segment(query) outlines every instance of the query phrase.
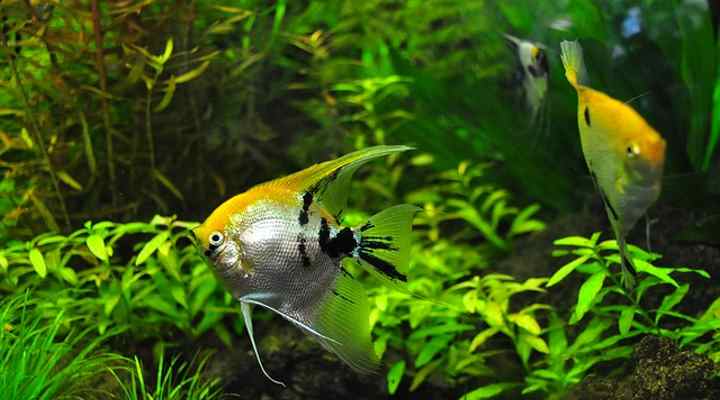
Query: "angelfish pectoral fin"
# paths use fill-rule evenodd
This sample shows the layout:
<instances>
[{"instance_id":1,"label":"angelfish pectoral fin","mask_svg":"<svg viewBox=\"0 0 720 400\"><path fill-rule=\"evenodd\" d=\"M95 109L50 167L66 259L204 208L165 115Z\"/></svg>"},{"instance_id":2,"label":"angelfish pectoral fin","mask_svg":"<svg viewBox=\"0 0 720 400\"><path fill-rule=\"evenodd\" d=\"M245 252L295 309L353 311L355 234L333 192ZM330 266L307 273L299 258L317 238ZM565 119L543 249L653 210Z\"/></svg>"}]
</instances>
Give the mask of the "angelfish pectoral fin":
<instances>
[{"instance_id":1,"label":"angelfish pectoral fin","mask_svg":"<svg viewBox=\"0 0 720 400\"><path fill-rule=\"evenodd\" d=\"M281 386L286 387L284 383L271 377L265 370L260 357L254 338L252 323L252 308L251 304L245 302L241 302L241 308L245 324L251 343L259 365L263 374L272 382Z\"/></svg>"}]
</instances>

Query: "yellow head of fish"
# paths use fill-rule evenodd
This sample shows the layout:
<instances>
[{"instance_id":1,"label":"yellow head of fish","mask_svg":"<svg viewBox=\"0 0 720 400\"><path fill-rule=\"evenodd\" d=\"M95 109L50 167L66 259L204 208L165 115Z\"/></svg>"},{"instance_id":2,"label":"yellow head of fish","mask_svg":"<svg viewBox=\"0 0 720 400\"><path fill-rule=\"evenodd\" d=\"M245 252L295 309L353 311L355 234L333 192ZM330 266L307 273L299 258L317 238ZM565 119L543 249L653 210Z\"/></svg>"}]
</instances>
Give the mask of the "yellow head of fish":
<instances>
[{"instance_id":1,"label":"yellow head of fish","mask_svg":"<svg viewBox=\"0 0 720 400\"><path fill-rule=\"evenodd\" d=\"M666 142L655 129L648 124L634 109L627 104L612 98L601 92L582 86L578 86L579 103L578 112L578 119L581 129L581 134L588 135L601 133L605 138L612 152L617 155L616 159L621 160L624 169L631 181L651 183L659 181L662 175L665 157Z\"/></svg>"},{"instance_id":2,"label":"yellow head of fish","mask_svg":"<svg viewBox=\"0 0 720 400\"><path fill-rule=\"evenodd\" d=\"M238 222L242 219L243 213L251 203L257 199L258 187L246 192L235 196L229 199L216 208L201 225L192 230L205 255L210 259L215 266L215 271L222 276L235 271L249 272L250 267L243 262L241 257L242 251L240 241L234 239L235 232L233 221Z\"/></svg>"}]
</instances>

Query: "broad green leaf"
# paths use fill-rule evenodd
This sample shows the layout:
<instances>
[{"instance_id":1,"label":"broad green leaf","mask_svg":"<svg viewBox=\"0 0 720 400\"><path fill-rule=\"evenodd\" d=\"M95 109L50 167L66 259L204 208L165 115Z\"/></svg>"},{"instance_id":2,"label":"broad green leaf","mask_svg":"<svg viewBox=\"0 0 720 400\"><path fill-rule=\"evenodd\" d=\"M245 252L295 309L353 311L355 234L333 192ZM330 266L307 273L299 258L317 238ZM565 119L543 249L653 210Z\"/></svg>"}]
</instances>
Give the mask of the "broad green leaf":
<instances>
[{"instance_id":1,"label":"broad green leaf","mask_svg":"<svg viewBox=\"0 0 720 400\"><path fill-rule=\"evenodd\" d=\"M466 293L463 297L463 304L466 311L470 313L474 313L477 307L478 299L478 290L471 290Z\"/></svg>"},{"instance_id":2,"label":"broad green leaf","mask_svg":"<svg viewBox=\"0 0 720 400\"><path fill-rule=\"evenodd\" d=\"M180 284L171 286L170 291L171 295L175 301L179 304L184 308L188 308L186 299L186 295L184 286Z\"/></svg>"},{"instance_id":3,"label":"broad green leaf","mask_svg":"<svg viewBox=\"0 0 720 400\"><path fill-rule=\"evenodd\" d=\"M493 384L487 385L478 388L461 396L460 400L474 400L487 399L492 398L498 395L507 390L518 386L518 383L497 383Z\"/></svg>"},{"instance_id":4,"label":"broad green leaf","mask_svg":"<svg viewBox=\"0 0 720 400\"><path fill-rule=\"evenodd\" d=\"M551 316L550 328L548 335L548 342L551 356L561 356L567 348L567 337L565 333L564 321L558 317L554 312Z\"/></svg>"},{"instance_id":5,"label":"broad green leaf","mask_svg":"<svg viewBox=\"0 0 720 400\"><path fill-rule=\"evenodd\" d=\"M656 325L660 320L663 315L664 314L672 310L684 297L687 293L689 289L689 284L683 284L677 288L674 292L664 297L662 302L656 313L655 318Z\"/></svg>"},{"instance_id":6,"label":"broad green leaf","mask_svg":"<svg viewBox=\"0 0 720 400\"><path fill-rule=\"evenodd\" d=\"M398 387L401 381L404 374L406 365L404 361L399 361L394 364L389 371L387 375L387 386L389 394L394 394Z\"/></svg>"},{"instance_id":7,"label":"broad green leaf","mask_svg":"<svg viewBox=\"0 0 720 400\"><path fill-rule=\"evenodd\" d=\"M635 259L634 264L638 272L643 272L656 277L662 281L670 284L676 287L679 287L679 284L669 275L673 272L673 268L660 268L653 265L643 260Z\"/></svg>"},{"instance_id":8,"label":"broad green leaf","mask_svg":"<svg viewBox=\"0 0 720 400\"><path fill-rule=\"evenodd\" d=\"M504 323L503 314L501 306L497 303L493 301L489 301L486 305L483 314L487 323L491 326L496 327L500 327L505 325Z\"/></svg>"},{"instance_id":9,"label":"broad green leaf","mask_svg":"<svg viewBox=\"0 0 720 400\"><path fill-rule=\"evenodd\" d=\"M106 262L108 261L108 256L105 244L103 238L96 234L92 234L86 238L86 244L94 256L103 261Z\"/></svg>"},{"instance_id":10,"label":"broad green leaf","mask_svg":"<svg viewBox=\"0 0 720 400\"><path fill-rule=\"evenodd\" d=\"M580 265L584 264L591 256L582 256L566 264L554 273L546 285L548 287L552 286L558 283L568 275Z\"/></svg>"},{"instance_id":11,"label":"broad green leaf","mask_svg":"<svg viewBox=\"0 0 720 400\"><path fill-rule=\"evenodd\" d=\"M175 78L175 83L179 84L187 82L196 78L202 74L208 67L210 63L210 60L204 62L199 66Z\"/></svg>"},{"instance_id":12,"label":"broad green leaf","mask_svg":"<svg viewBox=\"0 0 720 400\"><path fill-rule=\"evenodd\" d=\"M414 340L419 339L430 336L434 336L449 333L463 332L476 328L472 325L466 324L460 324L452 320L451 320L446 323L442 325L433 326L426 328L424 328L414 331L409 337L410 340Z\"/></svg>"},{"instance_id":13,"label":"broad green leaf","mask_svg":"<svg viewBox=\"0 0 720 400\"><path fill-rule=\"evenodd\" d=\"M164 51L163 54L157 57L154 57L154 60L158 62L159 64L163 65L168 61L172 54L173 50L173 39L169 38L166 43L166 46Z\"/></svg>"},{"instance_id":14,"label":"broad green leaf","mask_svg":"<svg viewBox=\"0 0 720 400\"><path fill-rule=\"evenodd\" d=\"M120 300L121 295L116 289L113 293L107 296L102 298L103 304L103 310L105 315L109 317L116 306Z\"/></svg>"},{"instance_id":15,"label":"broad green leaf","mask_svg":"<svg viewBox=\"0 0 720 400\"><path fill-rule=\"evenodd\" d=\"M469 347L469 352L472 352L480 346L491 337L500 331L496 328L487 328L476 335L473 339Z\"/></svg>"},{"instance_id":16,"label":"broad green leaf","mask_svg":"<svg viewBox=\"0 0 720 400\"><path fill-rule=\"evenodd\" d=\"M553 244L557 246L565 246L586 247L591 248L595 246L595 242L590 239L584 237L578 236L571 236L569 237L562 238L554 241Z\"/></svg>"},{"instance_id":17,"label":"broad green leaf","mask_svg":"<svg viewBox=\"0 0 720 400\"><path fill-rule=\"evenodd\" d=\"M39 247L46 246L46 245L59 243L67 240L69 239L64 236L58 235L51 235L46 237L42 237L42 239L36 238L37 241L36 244Z\"/></svg>"},{"instance_id":18,"label":"broad green leaf","mask_svg":"<svg viewBox=\"0 0 720 400\"><path fill-rule=\"evenodd\" d=\"M225 315L225 314L213 311L206 311L203 315L199 323L195 326L194 331L195 335L201 335L206 332L210 329L223 324L219 324L219 322ZM242 318L237 318L237 320L242 321Z\"/></svg>"},{"instance_id":19,"label":"broad green leaf","mask_svg":"<svg viewBox=\"0 0 720 400\"><path fill-rule=\"evenodd\" d=\"M547 354L549 350L547 343L541 337L537 336L523 334L520 336L520 340L527 342L531 347L539 352Z\"/></svg>"},{"instance_id":20,"label":"broad green leaf","mask_svg":"<svg viewBox=\"0 0 720 400\"><path fill-rule=\"evenodd\" d=\"M435 370L440 364L442 360L436 360L421 368L415 375L409 389L410 391L414 391L418 387L426 380L427 376Z\"/></svg>"},{"instance_id":21,"label":"broad green leaf","mask_svg":"<svg viewBox=\"0 0 720 400\"><path fill-rule=\"evenodd\" d=\"M416 368L421 367L426 364L434 358L441 350L446 349L448 344L454 337L454 335L443 335L435 337L425 344L421 349L415 361Z\"/></svg>"},{"instance_id":22,"label":"broad green leaf","mask_svg":"<svg viewBox=\"0 0 720 400\"><path fill-rule=\"evenodd\" d=\"M5 273L7 273L8 268L9 264L7 259L4 255L0 254L0 272Z\"/></svg>"},{"instance_id":23,"label":"broad green leaf","mask_svg":"<svg viewBox=\"0 0 720 400\"><path fill-rule=\"evenodd\" d=\"M601 334L611 326L611 322L607 320L599 318L593 318L583 331L578 336L568 350L568 354L573 354L585 346L596 341Z\"/></svg>"},{"instance_id":24,"label":"broad green leaf","mask_svg":"<svg viewBox=\"0 0 720 400\"><path fill-rule=\"evenodd\" d=\"M633 307L628 306L623 309L618 320L618 328L621 335L626 335L629 331L633 321L635 310Z\"/></svg>"},{"instance_id":25,"label":"broad green leaf","mask_svg":"<svg viewBox=\"0 0 720 400\"><path fill-rule=\"evenodd\" d=\"M193 317L203 308L210 297L217 287L216 280L206 275L203 279L195 288L192 292L190 306L190 310Z\"/></svg>"},{"instance_id":26,"label":"broad green leaf","mask_svg":"<svg viewBox=\"0 0 720 400\"><path fill-rule=\"evenodd\" d=\"M159 295L153 294L155 295L150 295L145 298L143 303L146 306L160 312L173 319L178 320L175 322L179 322L182 319L180 314L176 307L168 302Z\"/></svg>"},{"instance_id":27,"label":"broad green leaf","mask_svg":"<svg viewBox=\"0 0 720 400\"><path fill-rule=\"evenodd\" d=\"M159 112L165 109L169 105L173 98L174 93L176 88L176 80L174 76L172 76L168 79L166 88L164 89L164 93L163 97L159 103L153 108L153 112Z\"/></svg>"},{"instance_id":28,"label":"broad green leaf","mask_svg":"<svg viewBox=\"0 0 720 400\"><path fill-rule=\"evenodd\" d=\"M77 285L78 281L78 279L74 269L66 267L62 267L58 270L60 275L64 280L72 285Z\"/></svg>"},{"instance_id":29,"label":"broad green leaf","mask_svg":"<svg viewBox=\"0 0 720 400\"><path fill-rule=\"evenodd\" d=\"M513 322L533 335L537 336L541 333L541 328L538 323L534 317L528 314L513 314L509 316L509 320Z\"/></svg>"},{"instance_id":30,"label":"broad green leaf","mask_svg":"<svg viewBox=\"0 0 720 400\"><path fill-rule=\"evenodd\" d=\"M44 258L42 254L37 248L32 248L29 253L29 259L33 267L36 272L41 278L45 278L47 274L47 267Z\"/></svg>"},{"instance_id":31,"label":"broad green leaf","mask_svg":"<svg viewBox=\"0 0 720 400\"><path fill-rule=\"evenodd\" d=\"M428 153L423 153L411 158L410 163L415 166L427 166L432 164L434 160L434 158L432 154Z\"/></svg>"},{"instance_id":32,"label":"broad green leaf","mask_svg":"<svg viewBox=\"0 0 720 400\"><path fill-rule=\"evenodd\" d=\"M682 267L678 268L674 268L675 271L680 272L690 272L695 273L705 278L709 278L712 276L706 271L701 269L689 268Z\"/></svg>"},{"instance_id":33,"label":"broad green leaf","mask_svg":"<svg viewBox=\"0 0 720 400\"><path fill-rule=\"evenodd\" d=\"M158 247L168 239L170 233L167 231L163 231L155 236L155 237L145 244L141 250L135 262L135 265L139 265L146 261L157 249Z\"/></svg>"},{"instance_id":34,"label":"broad green leaf","mask_svg":"<svg viewBox=\"0 0 720 400\"><path fill-rule=\"evenodd\" d=\"M387 348L387 341L389 337L388 333L383 335L378 338L378 339L373 342L373 348L375 353L378 357L381 360Z\"/></svg>"},{"instance_id":35,"label":"broad green leaf","mask_svg":"<svg viewBox=\"0 0 720 400\"><path fill-rule=\"evenodd\" d=\"M591 307L597 295L602 288L606 275L606 271L602 271L594 274L587 279L582 285L579 290L578 299L574 314L571 323L580 321L585 314Z\"/></svg>"}]
</instances>

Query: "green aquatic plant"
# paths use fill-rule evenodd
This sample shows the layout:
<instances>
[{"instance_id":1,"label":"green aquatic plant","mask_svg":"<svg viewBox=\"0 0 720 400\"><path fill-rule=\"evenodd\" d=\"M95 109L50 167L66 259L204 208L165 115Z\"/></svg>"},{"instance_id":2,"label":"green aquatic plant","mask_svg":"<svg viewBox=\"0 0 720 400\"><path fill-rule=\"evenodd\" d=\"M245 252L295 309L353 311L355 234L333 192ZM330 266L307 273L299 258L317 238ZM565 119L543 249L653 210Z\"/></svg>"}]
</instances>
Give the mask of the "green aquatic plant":
<instances>
[{"instance_id":1,"label":"green aquatic plant","mask_svg":"<svg viewBox=\"0 0 720 400\"><path fill-rule=\"evenodd\" d=\"M63 333L66 317L62 311L56 314L43 309L30 293L5 297L0 300L0 361L3 365L0 369L0 385L3 399L12 400L36 399L41 400L87 398L107 398L108 390L96 385L106 379L106 369L113 365L120 365L122 359L120 355L104 351L100 345L107 339L109 335L93 336L92 329L73 330Z\"/></svg>"},{"instance_id":2,"label":"green aquatic plant","mask_svg":"<svg viewBox=\"0 0 720 400\"><path fill-rule=\"evenodd\" d=\"M203 357L197 362L181 362L178 357L174 357L167 363L165 354L160 352L160 356L154 369L156 373L153 380L149 380L148 371L136 356L128 368L129 378L119 374L117 369L111 371L118 384L120 395L115 398L126 400L211 400L220 398L221 392L221 386L218 378L207 378L203 375L207 366L208 357Z\"/></svg>"},{"instance_id":3,"label":"green aquatic plant","mask_svg":"<svg viewBox=\"0 0 720 400\"><path fill-rule=\"evenodd\" d=\"M464 222L461 228L451 233L452 241L467 242L482 239L480 246L486 247L487 255L496 252L506 253L510 251L512 239L520 235L543 230L546 224L534 217L541 208L537 203L521 208L511 205L511 196L510 192L490 182L487 177L495 168L494 163L474 163L465 161L460 163L457 167L434 175L435 182L408 195L408 200L422 205L425 211L417 223L429 226L428 236L430 240L440 238L440 225L448 225L458 221Z\"/></svg>"},{"instance_id":4,"label":"green aquatic plant","mask_svg":"<svg viewBox=\"0 0 720 400\"><path fill-rule=\"evenodd\" d=\"M433 375L440 375L456 383L468 384L472 378L487 378L496 374L488 361L504 351L495 349L481 349L482 345L501 335L512 341L520 368L527 364L533 352L547 352L547 344L541 336L542 329L536 315L550 307L539 303L527 305L518 310L511 308L511 299L520 293L543 292L542 286L546 279L542 278L517 282L510 276L498 274L479 275L498 255L510 250L514 237L544 229L544 224L533 216L539 211L539 206L515 207L510 194L487 181L487 175L493 165L464 162L454 169L433 175L433 184L406 194L406 200L422 206L424 211L416 217L417 237L413 248L408 278L408 294L377 286L369 291L371 307L370 319L375 337L375 350L380 356L388 354L390 366L387 376L389 393L396 392L404 380L409 379L407 390L415 391ZM394 179L388 178L386 171L369 176L362 187L391 186ZM416 168L426 168L429 155L419 155L410 162ZM394 360L396 350L407 356ZM520 386L518 382L507 382L507 388ZM393 169L392 176L401 176L404 172ZM381 186L382 176L391 181ZM410 326L411 332L405 332L405 326Z\"/></svg>"},{"instance_id":5,"label":"green aquatic plant","mask_svg":"<svg viewBox=\"0 0 720 400\"><path fill-rule=\"evenodd\" d=\"M36 5L19 0L4 2L0 20L0 177L23 181L22 212L13 236L27 238L43 229L67 232L85 220L111 218L123 220L186 208L200 214L210 199L225 195L226 187L249 185L256 178L247 174L207 174L207 165L222 162L226 171L259 163L272 168L267 159L283 158L284 152L271 156L282 127L274 126L275 114L263 106L272 102L291 103L286 93L289 79L276 79L286 53L291 47L285 35L285 19L304 9L259 1L171 4L155 0L137 3L112 3L87 0ZM173 167L180 158L188 168L179 173ZM269 90L256 90L267 82Z\"/></svg>"},{"instance_id":6,"label":"green aquatic plant","mask_svg":"<svg viewBox=\"0 0 720 400\"><path fill-rule=\"evenodd\" d=\"M188 228L196 224L179 221L169 218L157 217L149 223L138 222L118 224L107 221L95 223L87 222L84 227L66 236L51 233L40 235L26 242L14 241L0 250L0 291L10 293L32 288L36 301L47 303L64 310L66 317L76 319L75 323L93 327L101 334L117 327L128 328L128 333L138 338L164 338L168 327L173 327L195 338L211 330L226 343L230 344L230 333L221 319L238 312L230 306L230 298L221 288L192 241L188 237Z\"/></svg>"},{"instance_id":7,"label":"green aquatic plant","mask_svg":"<svg viewBox=\"0 0 720 400\"><path fill-rule=\"evenodd\" d=\"M684 274L695 274L708 279L710 274L701 269L682 267L659 267L653 264L661 255L647 252L636 246L630 246L630 255L637 269L637 287L629 292L620 282L620 258L615 240L600 241L600 234L596 233L589 238L575 236L558 239L554 242L560 249L554 251L555 256L572 255L574 259L561 267L549 278L546 287L551 288L573 275L582 275L583 282L578 289L576 302L567 320L555 310L552 315L547 333L549 351L546 357L538 361L528 373L523 393L542 392L549 395L562 394L571 386L579 382L599 363L628 358L632 355L633 338L643 335L664 336L696 349L698 352L716 354L720 350L716 339L708 341L702 338L705 333L712 332L718 333L718 325L710 318L717 306L711 306L700 319L676 310L690 289L690 284L679 281ZM569 342L575 330L574 341Z\"/></svg>"}]
</instances>

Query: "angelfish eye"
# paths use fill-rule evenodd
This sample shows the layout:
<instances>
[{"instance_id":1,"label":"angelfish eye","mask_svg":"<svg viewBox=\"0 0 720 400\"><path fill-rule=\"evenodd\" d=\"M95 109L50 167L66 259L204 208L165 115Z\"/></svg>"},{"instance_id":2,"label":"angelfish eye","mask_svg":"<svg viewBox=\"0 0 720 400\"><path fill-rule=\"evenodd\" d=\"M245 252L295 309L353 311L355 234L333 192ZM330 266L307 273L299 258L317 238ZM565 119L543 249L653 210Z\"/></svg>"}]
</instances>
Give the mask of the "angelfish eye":
<instances>
[{"instance_id":1,"label":"angelfish eye","mask_svg":"<svg viewBox=\"0 0 720 400\"><path fill-rule=\"evenodd\" d=\"M638 155L640 152L639 146L636 144L631 144L633 145L629 145L626 150L626 153L628 157L632 158Z\"/></svg>"},{"instance_id":2,"label":"angelfish eye","mask_svg":"<svg viewBox=\"0 0 720 400\"><path fill-rule=\"evenodd\" d=\"M210 250L214 250L221 246L224 241L224 236L221 232L215 231L210 234L208 242Z\"/></svg>"}]
</instances>

